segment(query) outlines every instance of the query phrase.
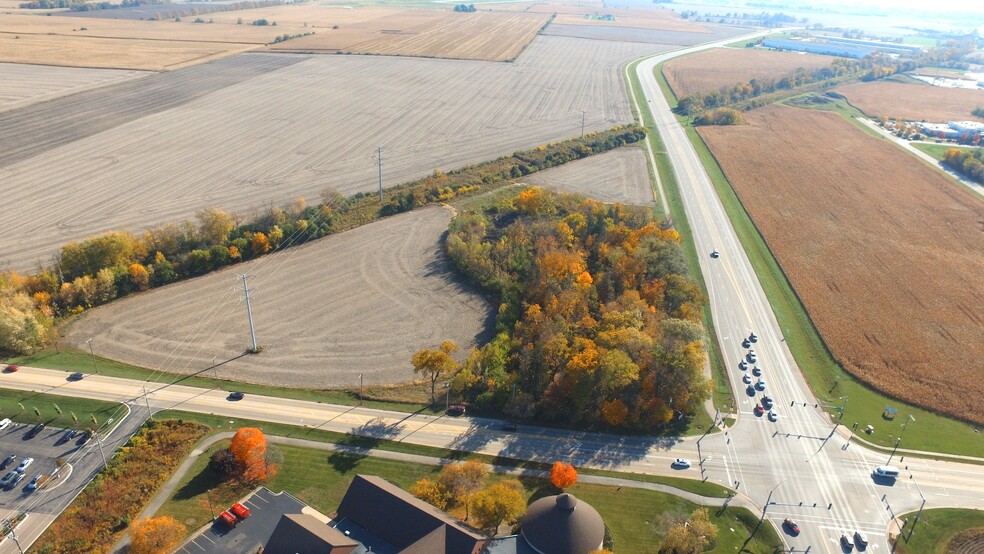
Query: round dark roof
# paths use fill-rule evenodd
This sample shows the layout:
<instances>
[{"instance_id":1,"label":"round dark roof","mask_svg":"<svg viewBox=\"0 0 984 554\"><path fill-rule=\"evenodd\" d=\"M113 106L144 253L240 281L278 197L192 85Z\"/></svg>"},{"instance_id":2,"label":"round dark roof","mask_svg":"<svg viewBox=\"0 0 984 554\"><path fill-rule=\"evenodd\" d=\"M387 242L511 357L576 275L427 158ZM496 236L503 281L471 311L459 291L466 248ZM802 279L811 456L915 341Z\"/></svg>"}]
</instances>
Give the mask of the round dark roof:
<instances>
[{"instance_id":1,"label":"round dark roof","mask_svg":"<svg viewBox=\"0 0 984 554\"><path fill-rule=\"evenodd\" d=\"M521 519L521 534L528 544L542 554L586 554L601 547L604 539L604 524L602 518L593 507L568 493L541 498L530 505Z\"/></svg>"}]
</instances>

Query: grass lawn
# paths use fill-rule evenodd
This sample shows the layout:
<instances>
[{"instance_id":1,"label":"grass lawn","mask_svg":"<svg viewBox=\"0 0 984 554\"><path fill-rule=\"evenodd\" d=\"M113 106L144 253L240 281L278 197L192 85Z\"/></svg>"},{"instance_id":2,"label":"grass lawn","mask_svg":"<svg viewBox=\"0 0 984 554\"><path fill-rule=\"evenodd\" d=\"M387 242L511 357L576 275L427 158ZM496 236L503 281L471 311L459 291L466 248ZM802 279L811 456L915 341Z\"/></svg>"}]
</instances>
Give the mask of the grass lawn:
<instances>
[{"instance_id":1,"label":"grass lawn","mask_svg":"<svg viewBox=\"0 0 984 554\"><path fill-rule=\"evenodd\" d=\"M890 398L856 381L833 359L788 280L712 154L685 117L677 120L687 126L688 135L712 181L775 313L789 348L819 401L825 404L830 412L836 414L834 408L844 404L842 397L849 398L842 422L852 427L856 421L861 429L870 424L875 427L875 434L861 436L874 444L888 448L893 447L906 414L912 414L917 420L907 430L902 448L984 457L984 437L968 424L931 413ZM656 67L655 75L672 108L676 108L676 100L661 74L661 67ZM847 115L857 111L845 103L835 102L823 105ZM898 418L892 422L881 417L886 405L898 409Z\"/></svg>"},{"instance_id":2,"label":"grass lawn","mask_svg":"<svg viewBox=\"0 0 984 554\"><path fill-rule=\"evenodd\" d=\"M655 123L648 109L642 109L642 114L636 113L636 120L647 129L647 139L652 147L657 167L652 169L658 172L671 212L669 218L683 238L682 244L690 276L706 294L706 286L699 266L696 248L691 239L692 235L678 188L675 172ZM726 368L719 347L708 302L703 307L703 325L707 336L706 345L714 381L713 400L715 406L727 413L734 405L734 397L726 375ZM639 107L649 106L637 78L636 68L639 62L633 62L626 67L625 74ZM688 435L701 434L711 423L710 415L701 410L691 423Z\"/></svg>"},{"instance_id":3,"label":"grass lawn","mask_svg":"<svg viewBox=\"0 0 984 554\"><path fill-rule=\"evenodd\" d=\"M285 490L327 515L336 509L355 474L378 475L406 489L419 479L436 477L439 467L364 457L278 444L284 461L280 471L266 482L267 487L277 492ZM595 507L609 526L618 552L646 553L655 551L664 531L664 514L689 515L697 506L671 495L646 490L585 484L578 484L568 490ZM212 515L248 493L250 489L231 483L219 483L219 478L207 467L208 457L216 450L228 445L222 440L198 458L173 495L156 515L169 515L193 529L205 524L212 519ZM711 508L711 514L720 531L716 552L735 552L748 538L759 519L746 510ZM763 525L746 547L747 552L771 552L781 543L771 526ZM546 479L522 478L529 500L558 492ZM491 476L489 482L510 477Z\"/></svg>"},{"instance_id":4,"label":"grass lawn","mask_svg":"<svg viewBox=\"0 0 984 554\"><path fill-rule=\"evenodd\" d=\"M0 389L0 418L9 418L17 422L32 424L42 422L51 427L72 428L97 428L104 424L108 418L113 417L117 419L124 413L120 404L94 400L7 389Z\"/></svg>"},{"instance_id":5,"label":"grass lawn","mask_svg":"<svg viewBox=\"0 0 984 554\"><path fill-rule=\"evenodd\" d=\"M938 160L942 160L945 152L950 149L953 148L966 151L973 151L976 147L951 144L936 144L920 142L909 142L912 146L928 154Z\"/></svg>"},{"instance_id":6,"label":"grass lawn","mask_svg":"<svg viewBox=\"0 0 984 554\"><path fill-rule=\"evenodd\" d=\"M945 554L950 551L949 543L954 536L964 531L975 530L979 536L984 536L984 511L980 510L943 508L937 509L924 510L919 521L915 526L911 539L908 543L903 539L898 540L895 552L901 554ZM905 529L907 538L909 529L908 525L913 525L915 512L901 516L908 518L909 522ZM979 547L984 540L978 540Z\"/></svg>"}]
</instances>

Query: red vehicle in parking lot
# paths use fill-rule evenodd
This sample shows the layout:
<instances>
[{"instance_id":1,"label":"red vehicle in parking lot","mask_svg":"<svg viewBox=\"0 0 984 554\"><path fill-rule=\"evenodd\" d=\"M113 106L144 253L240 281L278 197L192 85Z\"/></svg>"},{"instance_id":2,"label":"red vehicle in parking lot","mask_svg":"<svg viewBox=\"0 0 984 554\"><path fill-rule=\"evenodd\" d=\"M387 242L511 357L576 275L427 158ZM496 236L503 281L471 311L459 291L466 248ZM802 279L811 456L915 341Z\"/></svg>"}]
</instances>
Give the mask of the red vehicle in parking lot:
<instances>
[{"instance_id":1,"label":"red vehicle in parking lot","mask_svg":"<svg viewBox=\"0 0 984 554\"><path fill-rule=\"evenodd\" d=\"M233 528L237 525L238 521L234 516L227 511L223 511L218 517L218 519L225 523L228 527Z\"/></svg>"},{"instance_id":2,"label":"red vehicle in parking lot","mask_svg":"<svg viewBox=\"0 0 984 554\"><path fill-rule=\"evenodd\" d=\"M230 507L229 512L233 513L240 521L246 519L250 514L250 510L245 506L237 502Z\"/></svg>"}]
</instances>

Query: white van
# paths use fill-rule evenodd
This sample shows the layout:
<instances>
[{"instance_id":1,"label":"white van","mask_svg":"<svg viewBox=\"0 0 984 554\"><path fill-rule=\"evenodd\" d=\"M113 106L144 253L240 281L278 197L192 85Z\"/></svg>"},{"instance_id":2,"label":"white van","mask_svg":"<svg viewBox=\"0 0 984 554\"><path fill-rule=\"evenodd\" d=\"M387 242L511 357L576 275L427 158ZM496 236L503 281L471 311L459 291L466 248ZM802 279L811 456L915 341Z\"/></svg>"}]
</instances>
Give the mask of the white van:
<instances>
[{"instance_id":1,"label":"white van","mask_svg":"<svg viewBox=\"0 0 984 554\"><path fill-rule=\"evenodd\" d=\"M880 466L876 467L873 473L875 477L889 478L894 479L898 478L900 474L900 470L894 466L887 465L885 466Z\"/></svg>"}]
</instances>

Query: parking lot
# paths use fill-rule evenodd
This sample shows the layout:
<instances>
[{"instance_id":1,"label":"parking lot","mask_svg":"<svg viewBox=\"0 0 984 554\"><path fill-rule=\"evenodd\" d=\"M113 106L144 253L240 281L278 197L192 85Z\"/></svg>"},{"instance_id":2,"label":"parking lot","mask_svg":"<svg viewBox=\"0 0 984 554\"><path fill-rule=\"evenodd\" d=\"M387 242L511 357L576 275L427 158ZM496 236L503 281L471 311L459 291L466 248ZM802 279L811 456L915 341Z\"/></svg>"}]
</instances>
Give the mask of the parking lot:
<instances>
[{"instance_id":1,"label":"parking lot","mask_svg":"<svg viewBox=\"0 0 984 554\"><path fill-rule=\"evenodd\" d=\"M23 506L25 497L35 493L26 487L36 474L52 475L57 466L56 460L60 457L68 459L82 447L79 436L67 441L62 441L65 429L47 427L32 438L28 438L33 425L14 423L0 432L0 461L7 459L10 454L17 457L0 469L0 476L7 474L26 458L34 458L33 462L24 472L24 478L13 487L0 489L0 508L11 509ZM47 484L49 488L57 487L59 483L57 479Z\"/></svg>"},{"instance_id":2,"label":"parking lot","mask_svg":"<svg viewBox=\"0 0 984 554\"><path fill-rule=\"evenodd\" d=\"M270 537L283 514L294 513L301 513L305 505L287 493L275 493L262 487L242 502L252 512L249 517L231 529L221 521L214 521L175 552L179 554L245 554L256 552L257 547L264 545ZM216 511L226 510L228 506L215 506Z\"/></svg>"}]
</instances>

